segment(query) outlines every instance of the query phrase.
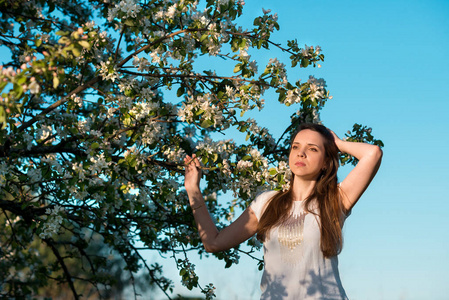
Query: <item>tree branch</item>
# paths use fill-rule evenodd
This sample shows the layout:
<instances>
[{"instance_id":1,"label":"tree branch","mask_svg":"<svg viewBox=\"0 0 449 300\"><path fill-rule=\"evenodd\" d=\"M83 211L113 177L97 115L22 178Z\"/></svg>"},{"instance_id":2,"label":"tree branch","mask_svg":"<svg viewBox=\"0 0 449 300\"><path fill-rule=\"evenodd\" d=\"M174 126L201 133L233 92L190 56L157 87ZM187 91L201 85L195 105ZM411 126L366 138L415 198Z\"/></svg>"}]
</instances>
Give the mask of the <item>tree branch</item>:
<instances>
[{"instance_id":1,"label":"tree branch","mask_svg":"<svg viewBox=\"0 0 449 300\"><path fill-rule=\"evenodd\" d=\"M79 299L79 295L77 293L72 280L72 277L65 263L58 250L51 241L52 240L47 239L43 239L44 242L50 247L57 259L59 263L63 269L65 275L68 283L73 294L75 299L77 300Z\"/></svg>"},{"instance_id":2,"label":"tree branch","mask_svg":"<svg viewBox=\"0 0 449 300\"><path fill-rule=\"evenodd\" d=\"M22 124L18 129L19 131L23 131L27 128L34 124L39 118L44 116L49 112L66 102L67 102L72 95L79 93L85 90L91 86L92 85L100 81L100 76L97 76L83 85L78 87L72 91L65 97L49 106L40 113L28 121Z\"/></svg>"}]
</instances>

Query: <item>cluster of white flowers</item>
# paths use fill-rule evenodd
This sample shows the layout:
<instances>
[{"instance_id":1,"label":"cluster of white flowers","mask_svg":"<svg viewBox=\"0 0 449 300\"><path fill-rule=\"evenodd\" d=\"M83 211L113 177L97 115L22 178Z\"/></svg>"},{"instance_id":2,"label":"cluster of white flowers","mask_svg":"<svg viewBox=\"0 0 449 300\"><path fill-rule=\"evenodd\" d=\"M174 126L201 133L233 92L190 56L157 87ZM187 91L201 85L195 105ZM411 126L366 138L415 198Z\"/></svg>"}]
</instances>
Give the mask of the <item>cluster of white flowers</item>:
<instances>
[{"instance_id":1,"label":"cluster of white flowers","mask_svg":"<svg viewBox=\"0 0 449 300\"><path fill-rule=\"evenodd\" d=\"M173 162L183 163L182 162L183 160L186 155L186 153L183 149L178 146L168 146L163 152L163 153L167 158L169 160Z\"/></svg>"},{"instance_id":2,"label":"cluster of white flowers","mask_svg":"<svg viewBox=\"0 0 449 300\"><path fill-rule=\"evenodd\" d=\"M216 289L212 283L206 285L203 290L202 292L205 294L206 298L206 300L210 300L214 298L216 296L215 293L215 289Z\"/></svg>"},{"instance_id":3,"label":"cluster of white flowers","mask_svg":"<svg viewBox=\"0 0 449 300\"><path fill-rule=\"evenodd\" d=\"M53 134L53 130L51 125L42 125L39 129L37 134L38 140L44 140L51 136Z\"/></svg>"},{"instance_id":4,"label":"cluster of white flowers","mask_svg":"<svg viewBox=\"0 0 449 300\"><path fill-rule=\"evenodd\" d=\"M238 249L234 248L232 252L230 254L228 258L231 261L236 264L240 263L239 262L240 256Z\"/></svg>"},{"instance_id":5,"label":"cluster of white flowers","mask_svg":"<svg viewBox=\"0 0 449 300\"><path fill-rule=\"evenodd\" d=\"M207 120L211 122L214 127L219 127L223 125L227 124L220 107L212 103L211 94L207 93L202 95L188 97L184 103L183 101L183 106L178 111L178 115L183 122L193 123L198 114L201 114L202 120L206 121Z\"/></svg>"},{"instance_id":6,"label":"cluster of white flowers","mask_svg":"<svg viewBox=\"0 0 449 300\"><path fill-rule=\"evenodd\" d=\"M269 71L275 70L274 74L275 73L278 73L277 77L279 78L281 84L285 85L288 83L287 74L285 67L286 67L284 63L282 63L276 58L270 58L266 68L266 71L271 72Z\"/></svg>"},{"instance_id":7,"label":"cluster of white flowers","mask_svg":"<svg viewBox=\"0 0 449 300\"><path fill-rule=\"evenodd\" d=\"M322 123L321 120L320 116L319 111L316 107L312 107L311 109L311 113L304 113L303 111L299 110L297 110L296 115L298 115L300 120L305 123L311 123L320 124Z\"/></svg>"},{"instance_id":8,"label":"cluster of white flowers","mask_svg":"<svg viewBox=\"0 0 449 300\"><path fill-rule=\"evenodd\" d=\"M154 181L153 184L153 188L156 192L157 191L156 195L163 195L164 199L164 202L168 203L175 202L176 202L176 192L179 188L179 183L173 179L171 178L163 178L163 175L158 177L163 179L160 181Z\"/></svg>"},{"instance_id":9,"label":"cluster of white flowers","mask_svg":"<svg viewBox=\"0 0 449 300\"><path fill-rule=\"evenodd\" d=\"M68 189L71 195L74 199L80 200L84 200L89 194L86 190L80 190L76 185L72 185L68 187Z\"/></svg>"},{"instance_id":10,"label":"cluster of white flowers","mask_svg":"<svg viewBox=\"0 0 449 300\"><path fill-rule=\"evenodd\" d=\"M190 282L190 280L194 279L196 276L195 269L195 265L193 264L187 258L183 260L178 260L178 267L180 267L183 269L184 269L188 276L183 277L182 283L184 286L188 286Z\"/></svg>"},{"instance_id":11,"label":"cluster of white flowers","mask_svg":"<svg viewBox=\"0 0 449 300\"><path fill-rule=\"evenodd\" d=\"M270 182L270 174L268 170L268 160L264 157L261 154L257 149L251 149L248 154L252 157L247 160L241 160L237 162L236 169L240 174L237 180L228 181L230 188L233 192L234 197L239 197L239 193L245 194L250 198L254 197L258 193L265 188L260 184L264 181ZM261 163L258 168L254 168L254 163L256 162ZM222 172L228 172L225 168Z\"/></svg>"},{"instance_id":12,"label":"cluster of white flowers","mask_svg":"<svg viewBox=\"0 0 449 300\"><path fill-rule=\"evenodd\" d=\"M217 6L223 5L227 5L231 0L218 0L217 2Z\"/></svg>"},{"instance_id":13,"label":"cluster of white flowers","mask_svg":"<svg viewBox=\"0 0 449 300\"><path fill-rule=\"evenodd\" d=\"M39 235L40 238L44 239L52 236L53 235L58 233L63 220L61 213L64 212L64 208L58 205L54 205L53 209L47 208L45 212L47 216L43 216L43 219L46 219L42 226L41 231Z\"/></svg>"},{"instance_id":14,"label":"cluster of white flowers","mask_svg":"<svg viewBox=\"0 0 449 300\"><path fill-rule=\"evenodd\" d=\"M30 183L37 183L41 181L42 179L42 173L41 169L30 168L27 170L27 174Z\"/></svg>"},{"instance_id":15,"label":"cluster of white flowers","mask_svg":"<svg viewBox=\"0 0 449 300\"><path fill-rule=\"evenodd\" d=\"M300 96L301 91L297 88L293 88L295 89L289 89L287 92L286 97L283 103L288 106L289 106L295 103L300 103L301 101L301 94Z\"/></svg>"},{"instance_id":16,"label":"cluster of white flowers","mask_svg":"<svg viewBox=\"0 0 449 300\"><path fill-rule=\"evenodd\" d=\"M226 94L231 100L234 100L236 95L236 89L230 86L227 85L225 86Z\"/></svg>"},{"instance_id":17,"label":"cluster of white flowers","mask_svg":"<svg viewBox=\"0 0 449 300\"><path fill-rule=\"evenodd\" d=\"M247 52L247 47L244 49L239 49L239 53L238 55L241 61L243 62L247 62L248 64L249 69L255 73L259 72L258 71L257 63L255 60L249 61L251 57Z\"/></svg>"},{"instance_id":18,"label":"cluster of white flowers","mask_svg":"<svg viewBox=\"0 0 449 300\"><path fill-rule=\"evenodd\" d=\"M28 90L29 90L31 94L36 94L40 93L40 89L41 89L38 83L36 82L34 77L31 77L30 79L31 83L28 86Z\"/></svg>"},{"instance_id":19,"label":"cluster of white flowers","mask_svg":"<svg viewBox=\"0 0 449 300\"><path fill-rule=\"evenodd\" d=\"M132 63L136 68L137 66L137 71L142 72L149 71L149 68L150 64L147 58L144 57L140 58L136 55L133 57L133 61Z\"/></svg>"},{"instance_id":20,"label":"cluster of white flowers","mask_svg":"<svg viewBox=\"0 0 449 300\"><path fill-rule=\"evenodd\" d=\"M66 170L59 162L58 157L57 158L55 154L49 154L45 157L41 158L41 162L44 163L45 163L49 166L51 166L52 170L56 171L59 174L64 174L62 178L66 178L68 176L68 172Z\"/></svg>"},{"instance_id":21,"label":"cluster of white flowers","mask_svg":"<svg viewBox=\"0 0 449 300\"><path fill-rule=\"evenodd\" d=\"M104 153L100 153L90 157L90 162L92 162L93 163L89 166L89 170L90 170L92 174L98 174L102 172L103 170L108 168L111 164L111 162L107 162L105 157Z\"/></svg>"},{"instance_id":22,"label":"cluster of white flowers","mask_svg":"<svg viewBox=\"0 0 449 300\"><path fill-rule=\"evenodd\" d=\"M284 183L281 188L284 192L290 188L290 183L292 176L291 170L290 169L288 165L285 161L280 161L278 165L274 168L275 172L274 176L269 180L267 180L273 189L274 188L279 185L278 184L277 179L277 175L283 175L285 183Z\"/></svg>"},{"instance_id":23,"label":"cluster of white flowers","mask_svg":"<svg viewBox=\"0 0 449 300\"><path fill-rule=\"evenodd\" d=\"M29 132L24 132L22 136L23 145L25 146L27 150L30 150L32 148L33 144L33 136L28 133Z\"/></svg>"},{"instance_id":24,"label":"cluster of white flowers","mask_svg":"<svg viewBox=\"0 0 449 300\"><path fill-rule=\"evenodd\" d=\"M157 111L159 108L159 104L156 102L137 102L129 112L130 116L131 115L138 121L146 117L152 112Z\"/></svg>"},{"instance_id":25,"label":"cluster of white flowers","mask_svg":"<svg viewBox=\"0 0 449 300\"><path fill-rule=\"evenodd\" d=\"M136 18L138 13L142 10L142 8L138 3L138 1L132 0L122 0L117 4L113 7L109 9L108 14L108 21L111 22L117 17L119 12L123 12L125 14L123 17L124 19L129 18Z\"/></svg>"},{"instance_id":26,"label":"cluster of white flowers","mask_svg":"<svg viewBox=\"0 0 449 300\"><path fill-rule=\"evenodd\" d=\"M251 118L247 119L246 124L250 126L248 128L251 133L259 138L266 144L268 149L272 149L274 148L276 144L275 140L269 132L268 129L260 127L256 122L254 119Z\"/></svg>"},{"instance_id":27,"label":"cluster of white flowers","mask_svg":"<svg viewBox=\"0 0 449 300\"><path fill-rule=\"evenodd\" d=\"M175 3L174 4L168 7L169 8L164 10L160 10L155 14L155 18L158 19L162 20L165 19L172 19L174 18L177 11L178 5L179 4Z\"/></svg>"},{"instance_id":28,"label":"cluster of white flowers","mask_svg":"<svg viewBox=\"0 0 449 300\"><path fill-rule=\"evenodd\" d=\"M72 164L72 170L77 174L80 181L82 181L86 179L86 171L83 167L83 162L77 163L76 162Z\"/></svg>"},{"instance_id":29,"label":"cluster of white flowers","mask_svg":"<svg viewBox=\"0 0 449 300\"><path fill-rule=\"evenodd\" d=\"M106 62L102 61L101 63L100 61L100 66L97 66L97 69L99 69L99 74L102 78L104 80L111 80L112 82L116 82L115 81L119 76L115 68L115 66L111 66L111 61L107 60Z\"/></svg>"},{"instance_id":30,"label":"cluster of white flowers","mask_svg":"<svg viewBox=\"0 0 449 300\"><path fill-rule=\"evenodd\" d=\"M205 137L204 139L197 144L196 149L202 151L203 151L209 154L217 153L218 154L224 159L228 159L230 155L235 148L235 144L233 140L231 139L226 140L214 141L210 138L209 137Z\"/></svg>"},{"instance_id":31,"label":"cluster of white flowers","mask_svg":"<svg viewBox=\"0 0 449 300\"><path fill-rule=\"evenodd\" d=\"M245 169L247 170L253 167L253 163L252 161L248 161L240 160L237 164L236 168L238 169L236 170L241 170Z\"/></svg>"},{"instance_id":32,"label":"cluster of white flowers","mask_svg":"<svg viewBox=\"0 0 449 300\"><path fill-rule=\"evenodd\" d=\"M73 94L72 93L71 98L77 106L82 107L83 103L83 102L82 98L81 98L75 94Z\"/></svg>"},{"instance_id":33,"label":"cluster of white flowers","mask_svg":"<svg viewBox=\"0 0 449 300\"><path fill-rule=\"evenodd\" d=\"M321 100L325 98L325 90L326 84L324 80L325 79L317 79L313 76L309 76L308 82L309 84L309 93L310 99L315 100Z\"/></svg>"},{"instance_id":34,"label":"cluster of white flowers","mask_svg":"<svg viewBox=\"0 0 449 300\"><path fill-rule=\"evenodd\" d=\"M150 121L150 123L146 125L142 135L141 140L142 144L146 145L150 145L154 143L162 140L162 138L168 134L166 125L163 123L152 121Z\"/></svg>"},{"instance_id":35,"label":"cluster of white flowers","mask_svg":"<svg viewBox=\"0 0 449 300\"><path fill-rule=\"evenodd\" d=\"M316 46L315 48L312 46L308 47L310 46L305 45L301 52L304 58L312 58L320 54L321 50L321 48L320 46Z\"/></svg>"},{"instance_id":36,"label":"cluster of white flowers","mask_svg":"<svg viewBox=\"0 0 449 300\"><path fill-rule=\"evenodd\" d=\"M7 163L3 162L1 162L0 165L0 187L3 187L6 181L6 177L5 175L9 173L10 170L9 169Z\"/></svg>"},{"instance_id":37,"label":"cluster of white flowers","mask_svg":"<svg viewBox=\"0 0 449 300\"><path fill-rule=\"evenodd\" d=\"M84 134L90 132L91 126L93 123L92 119L89 117L84 119L81 118L78 120L77 127L80 132L80 133Z\"/></svg>"},{"instance_id":38,"label":"cluster of white flowers","mask_svg":"<svg viewBox=\"0 0 449 300\"><path fill-rule=\"evenodd\" d=\"M191 17L191 18L193 22L197 21L201 23L204 26L211 25L209 24L213 22L210 22L205 8L204 12L198 12L198 11L194 13Z\"/></svg>"}]
</instances>

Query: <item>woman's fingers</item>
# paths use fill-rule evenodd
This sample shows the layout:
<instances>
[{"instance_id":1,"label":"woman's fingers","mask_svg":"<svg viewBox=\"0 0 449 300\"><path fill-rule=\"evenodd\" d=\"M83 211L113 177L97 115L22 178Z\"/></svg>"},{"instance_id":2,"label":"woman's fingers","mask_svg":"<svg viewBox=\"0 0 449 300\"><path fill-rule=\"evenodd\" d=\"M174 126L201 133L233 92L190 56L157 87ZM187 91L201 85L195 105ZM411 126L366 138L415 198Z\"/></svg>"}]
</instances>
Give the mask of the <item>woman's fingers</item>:
<instances>
[{"instance_id":1,"label":"woman's fingers","mask_svg":"<svg viewBox=\"0 0 449 300\"><path fill-rule=\"evenodd\" d=\"M194 153L191 157L188 155L186 155L186 157L184 159L185 168L186 170L192 167L199 169L201 169L201 165L196 155Z\"/></svg>"}]
</instances>

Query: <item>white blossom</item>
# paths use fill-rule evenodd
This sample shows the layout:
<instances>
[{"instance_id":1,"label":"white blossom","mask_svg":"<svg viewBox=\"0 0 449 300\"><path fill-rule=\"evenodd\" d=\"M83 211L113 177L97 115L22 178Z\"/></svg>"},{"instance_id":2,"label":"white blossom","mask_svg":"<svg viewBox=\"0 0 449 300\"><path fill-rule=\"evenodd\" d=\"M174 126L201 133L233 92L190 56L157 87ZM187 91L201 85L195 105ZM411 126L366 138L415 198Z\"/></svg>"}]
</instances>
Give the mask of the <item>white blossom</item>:
<instances>
[{"instance_id":1,"label":"white blossom","mask_svg":"<svg viewBox=\"0 0 449 300\"><path fill-rule=\"evenodd\" d=\"M39 84L35 81L32 81L28 86L28 90L29 90L31 94L38 94L40 92L40 88Z\"/></svg>"},{"instance_id":2,"label":"white blossom","mask_svg":"<svg viewBox=\"0 0 449 300\"><path fill-rule=\"evenodd\" d=\"M46 215L46 219L41 227L41 232L38 236L43 239L53 236L53 235L58 233L60 228L63 221L61 214L65 211L64 210L61 206L57 205L56 205L51 209L52 208L47 208L45 212L47 216Z\"/></svg>"},{"instance_id":3,"label":"white blossom","mask_svg":"<svg viewBox=\"0 0 449 300\"><path fill-rule=\"evenodd\" d=\"M127 17L129 18L133 18L137 17L137 13L139 13L140 12L142 8L138 3L137 1L133 0L122 0L116 7L126 14Z\"/></svg>"},{"instance_id":4,"label":"white blossom","mask_svg":"<svg viewBox=\"0 0 449 300\"><path fill-rule=\"evenodd\" d=\"M99 72L99 73L103 80L111 80L113 83L118 78L118 74L115 69L115 66L110 67L111 63L109 60L105 62L104 61L100 62L100 66L96 66L100 69Z\"/></svg>"},{"instance_id":5,"label":"white blossom","mask_svg":"<svg viewBox=\"0 0 449 300\"><path fill-rule=\"evenodd\" d=\"M9 172L10 171L7 164L5 162L1 162L0 165L0 187L3 187L6 181L6 176Z\"/></svg>"}]
</instances>

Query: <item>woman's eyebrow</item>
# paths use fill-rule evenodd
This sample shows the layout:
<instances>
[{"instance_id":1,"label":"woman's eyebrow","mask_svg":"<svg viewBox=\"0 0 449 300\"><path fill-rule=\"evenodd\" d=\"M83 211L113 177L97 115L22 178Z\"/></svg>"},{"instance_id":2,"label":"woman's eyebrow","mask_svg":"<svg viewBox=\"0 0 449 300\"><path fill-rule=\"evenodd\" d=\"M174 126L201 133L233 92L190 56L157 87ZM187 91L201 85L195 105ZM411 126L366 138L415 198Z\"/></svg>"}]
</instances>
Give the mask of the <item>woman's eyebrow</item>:
<instances>
[{"instance_id":1,"label":"woman's eyebrow","mask_svg":"<svg viewBox=\"0 0 449 300\"><path fill-rule=\"evenodd\" d=\"M311 143L307 143L307 145L311 146L315 146L319 148L322 148L316 144ZM302 144L298 142L293 142L292 145L295 144Z\"/></svg>"}]
</instances>

